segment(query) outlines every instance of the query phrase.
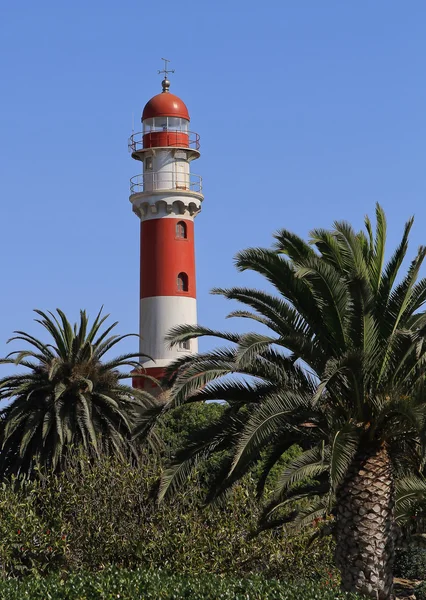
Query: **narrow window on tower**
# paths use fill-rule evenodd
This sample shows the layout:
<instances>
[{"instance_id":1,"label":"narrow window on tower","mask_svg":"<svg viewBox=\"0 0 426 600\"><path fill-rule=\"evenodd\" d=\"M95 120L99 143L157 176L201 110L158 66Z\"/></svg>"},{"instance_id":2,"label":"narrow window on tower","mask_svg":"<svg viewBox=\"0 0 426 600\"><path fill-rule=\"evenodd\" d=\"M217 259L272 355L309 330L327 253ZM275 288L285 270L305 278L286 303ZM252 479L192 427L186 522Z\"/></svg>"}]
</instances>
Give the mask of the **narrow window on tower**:
<instances>
[{"instance_id":1,"label":"narrow window on tower","mask_svg":"<svg viewBox=\"0 0 426 600\"><path fill-rule=\"evenodd\" d=\"M148 156L145 160L145 170L152 170L153 166L153 160L151 156Z\"/></svg>"},{"instance_id":2,"label":"narrow window on tower","mask_svg":"<svg viewBox=\"0 0 426 600\"><path fill-rule=\"evenodd\" d=\"M176 238L181 239L186 239L187 237L187 226L185 222L182 221L178 221L176 225Z\"/></svg>"},{"instance_id":3,"label":"narrow window on tower","mask_svg":"<svg viewBox=\"0 0 426 600\"><path fill-rule=\"evenodd\" d=\"M178 274L177 279L177 291L182 292L187 292L188 290L188 276L186 273L182 272Z\"/></svg>"},{"instance_id":4,"label":"narrow window on tower","mask_svg":"<svg viewBox=\"0 0 426 600\"><path fill-rule=\"evenodd\" d=\"M183 342L179 342L178 347L179 350L183 351L190 350L190 342L188 341L181 341Z\"/></svg>"}]
</instances>

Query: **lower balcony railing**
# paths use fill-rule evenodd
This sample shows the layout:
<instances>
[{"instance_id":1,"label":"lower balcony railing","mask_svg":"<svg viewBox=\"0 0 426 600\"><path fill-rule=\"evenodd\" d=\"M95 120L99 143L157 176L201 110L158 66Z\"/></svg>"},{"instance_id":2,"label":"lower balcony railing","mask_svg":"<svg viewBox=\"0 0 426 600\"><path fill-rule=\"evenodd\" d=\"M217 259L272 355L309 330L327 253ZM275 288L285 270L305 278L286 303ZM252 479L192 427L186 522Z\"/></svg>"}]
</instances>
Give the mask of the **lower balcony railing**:
<instances>
[{"instance_id":1,"label":"lower balcony railing","mask_svg":"<svg viewBox=\"0 0 426 600\"><path fill-rule=\"evenodd\" d=\"M158 172L148 172L134 176L130 180L130 193L133 194L148 192L175 190L190 191L202 193L202 179L200 175L179 173L172 171L160 171Z\"/></svg>"}]
</instances>

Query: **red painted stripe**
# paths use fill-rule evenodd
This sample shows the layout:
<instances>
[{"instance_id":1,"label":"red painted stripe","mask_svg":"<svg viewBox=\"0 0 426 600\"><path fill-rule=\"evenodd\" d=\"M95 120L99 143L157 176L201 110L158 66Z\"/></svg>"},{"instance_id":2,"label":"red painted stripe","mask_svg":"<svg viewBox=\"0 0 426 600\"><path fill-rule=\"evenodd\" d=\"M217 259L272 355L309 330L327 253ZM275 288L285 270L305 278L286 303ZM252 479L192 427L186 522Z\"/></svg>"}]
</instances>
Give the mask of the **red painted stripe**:
<instances>
[{"instance_id":1,"label":"red painted stripe","mask_svg":"<svg viewBox=\"0 0 426 600\"><path fill-rule=\"evenodd\" d=\"M158 385L154 382L141 376L134 376L132 379L132 387L138 389L145 389L152 392L159 389ZM164 368L160 367L151 367L141 371L141 375L145 374L158 380L161 380L165 372Z\"/></svg>"},{"instance_id":2,"label":"red painted stripe","mask_svg":"<svg viewBox=\"0 0 426 600\"><path fill-rule=\"evenodd\" d=\"M140 298L156 296L182 296L196 298L194 238L194 224L191 220L168 218L159 218L141 222L141 263ZM178 273L187 273L188 279L188 292L178 291L177 283ZM180 220L186 224L187 232L187 239L176 238L176 225Z\"/></svg>"}]
</instances>

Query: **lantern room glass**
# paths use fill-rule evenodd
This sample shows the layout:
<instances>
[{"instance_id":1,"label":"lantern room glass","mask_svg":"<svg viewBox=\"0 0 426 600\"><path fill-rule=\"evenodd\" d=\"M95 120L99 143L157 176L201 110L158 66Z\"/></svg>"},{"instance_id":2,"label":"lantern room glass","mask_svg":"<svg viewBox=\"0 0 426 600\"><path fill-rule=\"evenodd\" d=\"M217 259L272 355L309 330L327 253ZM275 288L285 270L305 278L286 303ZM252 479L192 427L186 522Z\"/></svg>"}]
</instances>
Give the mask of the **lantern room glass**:
<instances>
[{"instance_id":1,"label":"lantern room glass","mask_svg":"<svg viewBox=\"0 0 426 600\"><path fill-rule=\"evenodd\" d=\"M143 134L154 132L168 131L177 132L188 133L189 123L187 119L176 117L172 117L156 117L143 120Z\"/></svg>"}]
</instances>

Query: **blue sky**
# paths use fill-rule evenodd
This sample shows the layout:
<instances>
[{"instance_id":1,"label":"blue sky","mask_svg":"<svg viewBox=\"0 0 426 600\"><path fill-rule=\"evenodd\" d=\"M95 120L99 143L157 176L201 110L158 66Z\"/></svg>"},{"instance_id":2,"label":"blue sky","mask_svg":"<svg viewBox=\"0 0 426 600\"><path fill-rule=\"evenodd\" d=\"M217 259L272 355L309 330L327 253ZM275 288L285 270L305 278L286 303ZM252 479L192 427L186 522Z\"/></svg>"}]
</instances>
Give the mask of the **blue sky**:
<instances>
[{"instance_id":1,"label":"blue sky","mask_svg":"<svg viewBox=\"0 0 426 600\"><path fill-rule=\"evenodd\" d=\"M426 109L426 4L420 0L367 2L319 0L252 2L242 0L206 2L75 0L67 3L47 0L14 2L7 0L0 5L0 215L1 233L0 356L13 349L4 344L15 328L41 334L33 320L32 308L53 309L60 306L74 321L82 307L94 315L102 304L120 324L120 332L138 332L139 225L128 200L128 179L140 170L126 150L134 113L136 128L145 102L160 90L161 56L172 60L171 90L185 100L191 115L191 129L200 133L202 157L193 164L193 171L203 176L205 199L202 213L196 218L196 239L199 321L213 328L233 327L223 319L232 306L208 292L213 286L262 285L252 274L236 274L232 258L240 248L270 245L273 231L283 226L305 236L314 227L329 226L336 219L347 219L360 228L365 213L373 214L375 201L382 203L388 214L390 247L396 244L405 220L414 213L417 219L411 238L411 253L426 240ZM121 349L136 350L137 342L131 338Z\"/></svg>"}]
</instances>

